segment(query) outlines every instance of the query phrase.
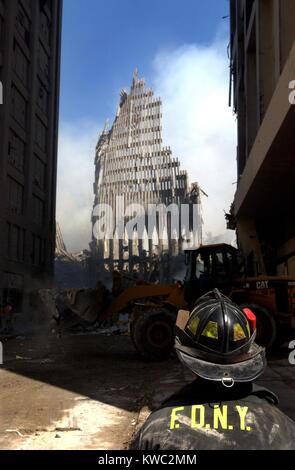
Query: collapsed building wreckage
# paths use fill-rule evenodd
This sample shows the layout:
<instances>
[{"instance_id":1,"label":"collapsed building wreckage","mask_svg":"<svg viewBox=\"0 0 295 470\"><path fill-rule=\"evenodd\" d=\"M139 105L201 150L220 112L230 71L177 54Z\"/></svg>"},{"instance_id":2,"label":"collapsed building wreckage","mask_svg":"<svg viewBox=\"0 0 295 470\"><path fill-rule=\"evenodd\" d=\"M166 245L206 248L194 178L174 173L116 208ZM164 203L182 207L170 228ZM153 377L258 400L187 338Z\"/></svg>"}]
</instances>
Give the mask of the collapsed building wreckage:
<instances>
[{"instance_id":1,"label":"collapsed building wreckage","mask_svg":"<svg viewBox=\"0 0 295 470\"><path fill-rule=\"evenodd\" d=\"M55 286L60 289L75 288L80 288L89 286L89 278L88 261L90 254L88 250L84 250L76 253L72 253L67 250L59 223L57 221L56 226L56 236L55 259Z\"/></svg>"},{"instance_id":2,"label":"collapsed building wreckage","mask_svg":"<svg viewBox=\"0 0 295 470\"><path fill-rule=\"evenodd\" d=\"M170 282L177 267L177 258L183 253L183 244L189 237L194 246L201 242L202 223L199 186L195 182L190 189L186 171L180 169L180 161L173 157L170 147L162 147L162 127L161 100L154 97L153 91L146 87L144 78L139 79L137 70L135 70L130 91L122 90L117 114L110 130L107 122L97 142L95 160L94 207L92 223L93 227L93 236L91 244L92 276L95 280L98 272L111 272L115 269L148 280ZM97 238L97 210L98 206L110 208L111 232ZM134 205L141 207L143 212L141 225L130 220L134 214ZM171 207L176 207L180 216L178 220L177 235L173 234L172 214ZM183 204L188 206L188 224L184 232L181 222ZM156 208L153 221L149 218L152 206ZM118 225L122 230L118 236ZM128 213L123 210L132 207ZM159 210L164 210L163 214L159 214Z\"/></svg>"},{"instance_id":3,"label":"collapsed building wreckage","mask_svg":"<svg viewBox=\"0 0 295 470\"><path fill-rule=\"evenodd\" d=\"M151 299L157 299L158 306L164 304L166 300L176 303L179 308L183 302L183 297L176 284L159 284L158 277L147 282L133 274L121 273L117 270L112 271L111 283L98 280L94 287L83 287L87 274L87 253L72 254L67 251L59 225L57 223L56 244L56 289L38 291L38 306L42 305L47 312L47 318L51 317L56 321L59 332L64 331L76 332L91 331L106 334L116 334L127 333L136 311L135 304L139 301ZM153 274L157 274L156 268ZM59 265L63 265L62 270Z\"/></svg>"},{"instance_id":4,"label":"collapsed building wreckage","mask_svg":"<svg viewBox=\"0 0 295 470\"><path fill-rule=\"evenodd\" d=\"M69 287L67 276L60 268L59 264L68 267L68 273L80 267L80 286L72 284L73 289L62 290L56 298L58 321L67 319L72 314L80 317L82 324L87 327L92 324L95 329L107 326L118 325L123 311L130 321L136 312L134 305L140 298L149 299L156 298L160 303L170 301L177 307L183 306L183 297L175 282L176 278L183 279L184 261L183 249L191 245L198 246L202 241L201 195L202 191L197 182L189 186L187 172L180 169L180 161L173 157L170 147L162 147L161 100L154 97L153 91L146 87L144 78L140 79L135 69L130 92L122 90L118 110L111 130L106 123L97 143L95 159L94 207L92 220L93 236L90 246L90 254L85 252L82 259L67 252L59 226L57 228L56 276L61 285ZM111 227L111 233L104 233L102 237L97 237L98 212L96 207L103 207L100 216L108 214L111 220L107 221ZM143 211L143 224L139 224L139 218L132 219L139 205ZM81 273L85 274L88 270L88 289L81 281ZM149 217L152 206L156 208L156 213L152 223ZM172 219L175 208L178 215L176 226ZM118 233L118 224L124 225L120 236ZM181 213L185 206L186 218ZM131 223L131 235L127 228Z\"/></svg>"}]
</instances>

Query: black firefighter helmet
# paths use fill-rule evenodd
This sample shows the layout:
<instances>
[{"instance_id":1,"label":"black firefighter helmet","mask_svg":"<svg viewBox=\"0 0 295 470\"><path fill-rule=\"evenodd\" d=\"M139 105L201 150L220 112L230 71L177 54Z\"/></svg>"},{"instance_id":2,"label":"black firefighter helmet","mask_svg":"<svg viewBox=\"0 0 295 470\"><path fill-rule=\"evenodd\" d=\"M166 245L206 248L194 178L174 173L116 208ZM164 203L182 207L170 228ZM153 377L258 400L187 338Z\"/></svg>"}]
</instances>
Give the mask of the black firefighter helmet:
<instances>
[{"instance_id":1,"label":"black firefighter helmet","mask_svg":"<svg viewBox=\"0 0 295 470\"><path fill-rule=\"evenodd\" d=\"M219 290L215 289L198 299L190 316L188 312L180 311L177 319L176 330L175 348L180 361L197 375L207 380L220 381L226 386L230 387L236 382L246 382L254 380L263 373L266 365L265 350L254 343L256 332L256 317L250 309L241 309L229 299L221 294Z\"/></svg>"}]
</instances>

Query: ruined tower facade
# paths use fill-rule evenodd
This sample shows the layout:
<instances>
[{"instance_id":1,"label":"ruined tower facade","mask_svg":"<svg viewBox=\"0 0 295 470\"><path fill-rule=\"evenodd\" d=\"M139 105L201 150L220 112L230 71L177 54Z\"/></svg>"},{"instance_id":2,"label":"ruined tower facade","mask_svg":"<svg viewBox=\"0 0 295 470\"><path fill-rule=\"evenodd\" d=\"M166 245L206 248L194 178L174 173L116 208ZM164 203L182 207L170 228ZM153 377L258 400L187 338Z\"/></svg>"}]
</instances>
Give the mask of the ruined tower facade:
<instances>
[{"instance_id":1,"label":"ruined tower facade","mask_svg":"<svg viewBox=\"0 0 295 470\"><path fill-rule=\"evenodd\" d=\"M180 169L180 164L177 158L173 157L170 147L162 147L161 100L155 97L153 91L145 86L145 79L139 79L135 70L130 92L122 90L117 113L112 126L109 130L106 125L99 138L96 149L95 161L94 206L101 204L107 204L112 208L114 221L118 214L122 216L122 204L125 208L131 204L141 204L145 209L147 215L150 204L162 204L166 207L173 203L179 206L186 201L188 190L188 181L186 172ZM170 255L177 255L181 247L181 240L172 240L168 213L167 231L161 231L158 218L152 238L147 236L148 228L146 224L143 236L138 236L135 229L133 240L127 237L125 231L123 238L106 239L100 240L93 236L92 251L96 257L111 265L118 264L126 270L132 271L134 265L144 259L150 259L164 252ZM92 222L94 227L96 220L95 215Z\"/></svg>"}]
</instances>

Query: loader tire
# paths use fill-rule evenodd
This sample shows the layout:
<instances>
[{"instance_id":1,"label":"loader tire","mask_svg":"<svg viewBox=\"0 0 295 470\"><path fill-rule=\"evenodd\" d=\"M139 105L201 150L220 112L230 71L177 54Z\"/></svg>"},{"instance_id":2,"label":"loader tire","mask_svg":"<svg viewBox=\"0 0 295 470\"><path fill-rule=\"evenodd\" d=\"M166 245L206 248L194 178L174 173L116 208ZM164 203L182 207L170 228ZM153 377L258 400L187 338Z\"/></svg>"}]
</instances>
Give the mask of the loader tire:
<instances>
[{"instance_id":1,"label":"loader tire","mask_svg":"<svg viewBox=\"0 0 295 470\"><path fill-rule=\"evenodd\" d=\"M155 309L142 311L136 319L132 323L130 330L132 339L135 346L140 355L146 359L157 361L165 360L170 357L173 351L174 341L174 330L176 318L176 313L166 310Z\"/></svg>"},{"instance_id":2,"label":"loader tire","mask_svg":"<svg viewBox=\"0 0 295 470\"><path fill-rule=\"evenodd\" d=\"M270 350L274 345L276 340L277 334L277 326L275 320L269 311L263 307L256 304L249 304L245 305L242 305L241 308L248 308L253 311L256 317L257 321L257 333L256 337L255 342L259 345L266 348L266 350Z\"/></svg>"}]
</instances>

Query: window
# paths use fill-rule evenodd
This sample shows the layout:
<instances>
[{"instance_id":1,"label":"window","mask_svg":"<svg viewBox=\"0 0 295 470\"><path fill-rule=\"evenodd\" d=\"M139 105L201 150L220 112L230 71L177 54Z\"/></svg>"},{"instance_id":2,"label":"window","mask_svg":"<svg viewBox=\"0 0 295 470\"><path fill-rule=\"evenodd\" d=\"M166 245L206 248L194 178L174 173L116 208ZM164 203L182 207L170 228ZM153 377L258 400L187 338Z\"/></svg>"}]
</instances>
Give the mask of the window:
<instances>
[{"instance_id":1,"label":"window","mask_svg":"<svg viewBox=\"0 0 295 470\"><path fill-rule=\"evenodd\" d=\"M47 78L48 78L49 74L49 58L44 48L40 42L39 45L39 51L38 60L39 68L42 74Z\"/></svg>"},{"instance_id":2,"label":"window","mask_svg":"<svg viewBox=\"0 0 295 470\"><path fill-rule=\"evenodd\" d=\"M42 151L46 152L46 146L47 134L47 130L45 126L38 117L36 117L35 126L35 141Z\"/></svg>"},{"instance_id":3,"label":"window","mask_svg":"<svg viewBox=\"0 0 295 470\"><path fill-rule=\"evenodd\" d=\"M14 39L14 44L13 48L14 52L14 70L17 75L26 87L28 84L28 78L29 62L24 53L19 46L15 40Z\"/></svg>"},{"instance_id":4,"label":"window","mask_svg":"<svg viewBox=\"0 0 295 470\"><path fill-rule=\"evenodd\" d=\"M42 9L44 9L46 7L51 11L53 7L52 0L39 0L41 10Z\"/></svg>"},{"instance_id":5,"label":"window","mask_svg":"<svg viewBox=\"0 0 295 470\"><path fill-rule=\"evenodd\" d=\"M2 38L4 34L4 20L2 16L1 15L1 3L0 6L0 44L2 44Z\"/></svg>"},{"instance_id":6,"label":"window","mask_svg":"<svg viewBox=\"0 0 295 470\"><path fill-rule=\"evenodd\" d=\"M45 163L36 156L35 155L34 170L34 184L44 191L45 188L46 168L46 167Z\"/></svg>"},{"instance_id":7,"label":"window","mask_svg":"<svg viewBox=\"0 0 295 470\"><path fill-rule=\"evenodd\" d=\"M19 8L18 12L16 16L16 28L21 36L28 47L30 46L30 34L31 24L29 19L21 5L19 3Z\"/></svg>"},{"instance_id":8,"label":"window","mask_svg":"<svg viewBox=\"0 0 295 470\"><path fill-rule=\"evenodd\" d=\"M49 20L46 15L44 11L41 11L40 16L40 34L45 43L48 45L50 44L50 24Z\"/></svg>"},{"instance_id":9,"label":"window","mask_svg":"<svg viewBox=\"0 0 295 470\"><path fill-rule=\"evenodd\" d=\"M26 9L29 11L31 10L31 0L22 0L23 3Z\"/></svg>"},{"instance_id":10,"label":"window","mask_svg":"<svg viewBox=\"0 0 295 470\"><path fill-rule=\"evenodd\" d=\"M10 164L11 165L18 170L23 173L24 172L25 152L25 143L11 130L10 129L10 134L8 146L8 160Z\"/></svg>"},{"instance_id":11,"label":"window","mask_svg":"<svg viewBox=\"0 0 295 470\"><path fill-rule=\"evenodd\" d=\"M15 86L12 86L12 115L17 122L24 128L25 128L26 122L27 108L27 104L25 99L22 95L16 88Z\"/></svg>"},{"instance_id":12,"label":"window","mask_svg":"<svg viewBox=\"0 0 295 470\"><path fill-rule=\"evenodd\" d=\"M227 251L225 254L226 256L228 272L232 274L233 274L236 268L235 260L233 254L231 252Z\"/></svg>"},{"instance_id":13,"label":"window","mask_svg":"<svg viewBox=\"0 0 295 470\"><path fill-rule=\"evenodd\" d=\"M45 261L45 240L40 237L36 235L33 235L32 242L32 261L33 265L37 266L41 266L44 265Z\"/></svg>"},{"instance_id":14,"label":"window","mask_svg":"<svg viewBox=\"0 0 295 470\"><path fill-rule=\"evenodd\" d=\"M24 194L24 189L22 185L12 178L10 177L8 178L9 196L8 200L9 206L9 211L14 214L19 215L23 214Z\"/></svg>"},{"instance_id":15,"label":"window","mask_svg":"<svg viewBox=\"0 0 295 470\"><path fill-rule=\"evenodd\" d=\"M24 248L25 234L25 230L15 225L8 223L8 242L7 251L9 259L20 262L24 261Z\"/></svg>"},{"instance_id":16,"label":"window","mask_svg":"<svg viewBox=\"0 0 295 470\"><path fill-rule=\"evenodd\" d=\"M221 251L216 251L215 253L214 260L216 276L218 277L220 276L222 277L227 275L223 259L223 252Z\"/></svg>"},{"instance_id":17,"label":"window","mask_svg":"<svg viewBox=\"0 0 295 470\"><path fill-rule=\"evenodd\" d=\"M45 87L39 79L38 94L37 99L37 103L39 107L44 113L45 114L47 114L48 110L48 93Z\"/></svg>"},{"instance_id":18,"label":"window","mask_svg":"<svg viewBox=\"0 0 295 470\"><path fill-rule=\"evenodd\" d=\"M253 7L255 0L246 0L246 6L245 4L246 14L246 27L248 28L251 17L252 12L253 8Z\"/></svg>"},{"instance_id":19,"label":"window","mask_svg":"<svg viewBox=\"0 0 295 470\"><path fill-rule=\"evenodd\" d=\"M40 226L42 226L44 222L45 205L43 200L34 195L33 196L33 217L34 223Z\"/></svg>"},{"instance_id":20,"label":"window","mask_svg":"<svg viewBox=\"0 0 295 470\"><path fill-rule=\"evenodd\" d=\"M198 280L203 273L204 275L204 262L199 254L196 259L196 277Z\"/></svg>"},{"instance_id":21,"label":"window","mask_svg":"<svg viewBox=\"0 0 295 470\"><path fill-rule=\"evenodd\" d=\"M201 257L201 263L203 263L203 267L204 267L202 274L201 272L201 277L207 278L212 276L213 264L213 258L211 252L210 254L204 253Z\"/></svg>"}]
</instances>

